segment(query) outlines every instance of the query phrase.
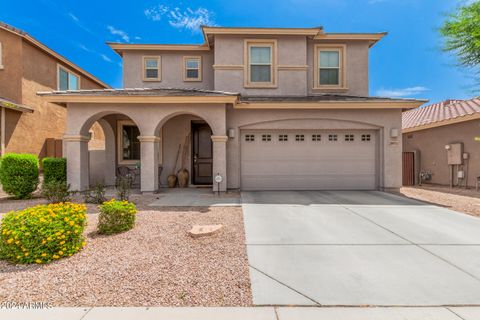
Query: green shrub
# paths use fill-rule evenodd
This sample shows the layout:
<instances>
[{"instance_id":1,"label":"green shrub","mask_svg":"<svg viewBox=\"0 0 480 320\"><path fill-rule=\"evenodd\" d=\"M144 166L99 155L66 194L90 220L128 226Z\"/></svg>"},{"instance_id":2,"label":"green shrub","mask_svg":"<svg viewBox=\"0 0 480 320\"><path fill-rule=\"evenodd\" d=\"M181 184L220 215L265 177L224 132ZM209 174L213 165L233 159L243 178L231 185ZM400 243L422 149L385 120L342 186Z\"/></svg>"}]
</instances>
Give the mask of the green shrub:
<instances>
[{"instance_id":1,"label":"green shrub","mask_svg":"<svg viewBox=\"0 0 480 320\"><path fill-rule=\"evenodd\" d=\"M31 154L18 154L10 153L4 155L0 164L0 182L2 185L4 191L18 199L23 199L30 198L32 193L36 190L39 182L38 165L38 158Z\"/></svg>"},{"instance_id":2,"label":"green shrub","mask_svg":"<svg viewBox=\"0 0 480 320\"><path fill-rule=\"evenodd\" d=\"M70 185L63 181L51 180L53 181L43 182L41 192L42 196L46 198L49 203L58 203L71 201L71 197L76 193L74 191L70 191Z\"/></svg>"},{"instance_id":3,"label":"green shrub","mask_svg":"<svg viewBox=\"0 0 480 320\"><path fill-rule=\"evenodd\" d=\"M70 256L82 249L86 244L83 232L86 225L86 206L82 204L64 203L58 204L40 205L19 211L13 211L6 214L3 218L0 225L0 257L5 260L15 263L35 263L40 264L47 263L60 258Z\"/></svg>"},{"instance_id":4,"label":"green shrub","mask_svg":"<svg viewBox=\"0 0 480 320\"><path fill-rule=\"evenodd\" d=\"M106 202L99 206L100 211L98 223L98 232L102 234L112 234L121 232L129 230L133 228L135 223L136 209L135 205L127 201L118 201L114 199Z\"/></svg>"},{"instance_id":5,"label":"green shrub","mask_svg":"<svg viewBox=\"0 0 480 320\"><path fill-rule=\"evenodd\" d=\"M67 162L65 158L49 158L47 157L42 160L43 173L44 177L44 182L56 181L63 182L67 182L67 175L66 170Z\"/></svg>"},{"instance_id":6,"label":"green shrub","mask_svg":"<svg viewBox=\"0 0 480 320\"><path fill-rule=\"evenodd\" d=\"M93 188L86 191L84 195L84 200L86 203L101 204L107 200L105 196L106 190L106 186L100 183L97 183Z\"/></svg>"}]
</instances>

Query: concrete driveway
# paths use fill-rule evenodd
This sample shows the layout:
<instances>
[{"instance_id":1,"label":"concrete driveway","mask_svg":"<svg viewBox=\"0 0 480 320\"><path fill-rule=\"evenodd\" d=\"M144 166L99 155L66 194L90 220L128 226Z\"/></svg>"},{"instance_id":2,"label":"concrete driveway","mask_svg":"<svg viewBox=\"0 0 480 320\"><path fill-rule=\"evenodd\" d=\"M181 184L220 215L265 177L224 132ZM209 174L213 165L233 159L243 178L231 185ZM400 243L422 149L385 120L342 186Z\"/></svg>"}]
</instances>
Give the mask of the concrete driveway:
<instances>
[{"instance_id":1,"label":"concrete driveway","mask_svg":"<svg viewBox=\"0 0 480 320\"><path fill-rule=\"evenodd\" d=\"M480 219L439 207L382 192L340 191L300 191L296 192L243 192L242 198L254 305L315 305L354 306L362 305L393 306L480 305Z\"/></svg>"}]
</instances>

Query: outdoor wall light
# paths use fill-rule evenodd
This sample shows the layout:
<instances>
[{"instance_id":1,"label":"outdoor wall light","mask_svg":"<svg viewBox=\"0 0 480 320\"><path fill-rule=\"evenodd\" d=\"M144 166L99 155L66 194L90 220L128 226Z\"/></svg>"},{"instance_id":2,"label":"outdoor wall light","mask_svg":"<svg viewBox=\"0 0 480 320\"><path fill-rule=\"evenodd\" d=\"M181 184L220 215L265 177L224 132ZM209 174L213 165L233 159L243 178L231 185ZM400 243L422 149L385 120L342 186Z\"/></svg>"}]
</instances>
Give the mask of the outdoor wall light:
<instances>
[{"instance_id":1,"label":"outdoor wall light","mask_svg":"<svg viewBox=\"0 0 480 320\"><path fill-rule=\"evenodd\" d=\"M231 128L229 129L228 130L228 137L230 138L234 138L235 136L235 129Z\"/></svg>"},{"instance_id":2,"label":"outdoor wall light","mask_svg":"<svg viewBox=\"0 0 480 320\"><path fill-rule=\"evenodd\" d=\"M390 137L393 138L397 138L399 136L399 132L397 128L392 128L390 131Z\"/></svg>"}]
</instances>

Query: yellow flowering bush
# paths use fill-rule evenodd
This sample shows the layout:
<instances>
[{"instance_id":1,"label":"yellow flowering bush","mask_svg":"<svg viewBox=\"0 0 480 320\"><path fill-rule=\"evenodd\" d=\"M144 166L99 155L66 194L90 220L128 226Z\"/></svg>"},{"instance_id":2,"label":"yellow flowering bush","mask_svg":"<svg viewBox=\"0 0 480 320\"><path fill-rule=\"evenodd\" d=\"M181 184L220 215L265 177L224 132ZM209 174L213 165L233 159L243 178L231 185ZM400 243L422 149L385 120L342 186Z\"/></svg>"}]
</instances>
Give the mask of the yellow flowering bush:
<instances>
[{"instance_id":1,"label":"yellow flowering bush","mask_svg":"<svg viewBox=\"0 0 480 320\"><path fill-rule=\"evenodd\" d=\"M126 201L120 201L113 199L106 202L99 206L100 212L98 222L98 232L102 234L112 234L121 232L129 230L133 228L135 223L135 218L137 210L134 204L130 202Z\"/></svg>"},{"instance_id":2,"label":"yellow flowering bush","mask_svg":"<svg viewBox=\"0 0 480 320\"><path fill-rule=\"evenodd\" d=\"M0 225L0 258L15 263L31 263L44 264L61 258L70 256L82 249L86 244L83 232L87 222L86 209L85 205L66 202L46 205L39 205L19 211L13 211L6 214L3 218Z\"/></svg>"}]
</instances>

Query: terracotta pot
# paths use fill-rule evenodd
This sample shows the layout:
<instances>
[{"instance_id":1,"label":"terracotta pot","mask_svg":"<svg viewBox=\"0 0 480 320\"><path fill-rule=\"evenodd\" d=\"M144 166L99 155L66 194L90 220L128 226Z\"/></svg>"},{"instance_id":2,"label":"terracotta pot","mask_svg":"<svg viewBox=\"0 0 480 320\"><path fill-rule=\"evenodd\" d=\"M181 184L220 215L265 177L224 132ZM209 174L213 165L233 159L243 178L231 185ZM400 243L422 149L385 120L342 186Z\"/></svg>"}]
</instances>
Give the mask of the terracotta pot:
<instances>
[{"instance_id":1,"label":"terracotta pot","mask_svg":"<svg viewBox=\"0 0 480 320\"><path fill-rule=\"evenodd\" d=\"M185 169L180 169L177 174L178 180L178 184L180 188L183 188L188 187L189 177L189 171Z\"/></svg>"},{"instance_id":2,"label":"terracotta pot","mask_svg":"<svg viewBox=\"0 0 480 320\"><path fill-rule=\"evenodd\" d=\"M176 186L177 182L177 176L175 175L169 175L167 178L168 187L170 188L174 188Z\"/></svg>"}]
</instances>

